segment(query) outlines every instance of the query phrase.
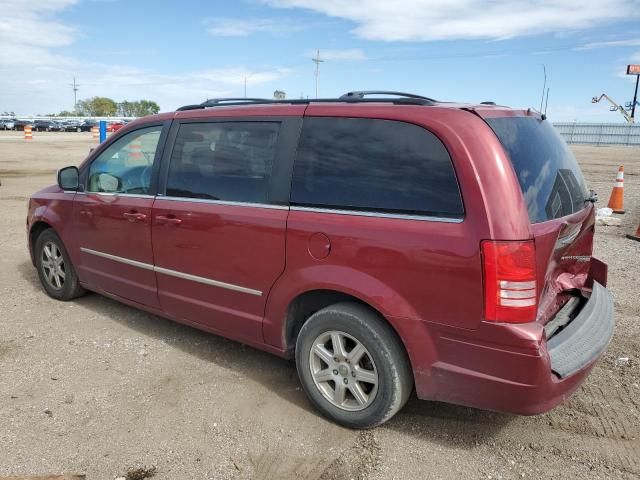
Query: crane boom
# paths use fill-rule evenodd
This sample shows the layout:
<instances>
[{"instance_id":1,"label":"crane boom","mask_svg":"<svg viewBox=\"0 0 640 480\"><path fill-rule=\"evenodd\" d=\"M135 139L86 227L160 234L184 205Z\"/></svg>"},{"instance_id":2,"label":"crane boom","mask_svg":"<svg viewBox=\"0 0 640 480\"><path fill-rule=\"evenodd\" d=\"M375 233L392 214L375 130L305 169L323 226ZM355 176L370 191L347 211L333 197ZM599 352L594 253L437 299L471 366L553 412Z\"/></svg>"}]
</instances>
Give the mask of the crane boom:
<instances>
[{"instance_id":1,"label":"crane boom","mask_svg":"<svg viewBox=\"0 0 640 480\"><path fill-rule=\"evenodd\" d=\"M628 123L634 123L634 119L627 113L623 106L618 104L607 95L603 93L598 97L592 97L592 103L598 103L604 98L610 102L614 108L613 107L612 111L619 111L625 118Z\"/></svg>"}]
</instances>

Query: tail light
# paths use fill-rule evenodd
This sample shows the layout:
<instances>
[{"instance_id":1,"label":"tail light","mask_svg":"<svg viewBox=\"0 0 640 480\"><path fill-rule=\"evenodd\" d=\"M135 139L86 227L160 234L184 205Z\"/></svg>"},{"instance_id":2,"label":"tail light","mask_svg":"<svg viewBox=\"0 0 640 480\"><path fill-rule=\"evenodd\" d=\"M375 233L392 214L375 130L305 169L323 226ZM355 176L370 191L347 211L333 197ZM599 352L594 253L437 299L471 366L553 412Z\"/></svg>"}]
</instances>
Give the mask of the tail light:
<instances>
[{"instance_id":1,"label":"tail light","mask_svg":"<svg viewBox=\"0 0 640 480\"><path fill-rule=\"evenodd\" d=\"M513 323L522 323L534 321L537 313L537 303L535 245L533 241L483 241L481 245L483 258L485 299L484 309L485 319L489 321Z\"/></svg>"}]
</instances>

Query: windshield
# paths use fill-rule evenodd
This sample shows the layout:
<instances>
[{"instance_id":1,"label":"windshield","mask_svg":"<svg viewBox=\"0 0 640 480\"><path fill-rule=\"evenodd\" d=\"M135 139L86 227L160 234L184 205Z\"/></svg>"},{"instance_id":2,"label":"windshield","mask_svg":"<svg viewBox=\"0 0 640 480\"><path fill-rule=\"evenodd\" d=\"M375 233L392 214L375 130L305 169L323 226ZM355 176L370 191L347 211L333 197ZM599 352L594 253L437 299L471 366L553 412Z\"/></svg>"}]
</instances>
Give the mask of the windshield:
<instances>
[{"instance_id":1,"label":"windshield","mask_svg":"<svg viewBox=\"0 0 640 480\"><path fill-rule=\"evenodd\" d=\"M507 152L513 165L526 202L531 223L538 223L576 213L585 207L585 200L588 196L584 177L572 152L554 128L548 121L530 117L502 117L486 119Z\"/></svg>"}]
</instances>

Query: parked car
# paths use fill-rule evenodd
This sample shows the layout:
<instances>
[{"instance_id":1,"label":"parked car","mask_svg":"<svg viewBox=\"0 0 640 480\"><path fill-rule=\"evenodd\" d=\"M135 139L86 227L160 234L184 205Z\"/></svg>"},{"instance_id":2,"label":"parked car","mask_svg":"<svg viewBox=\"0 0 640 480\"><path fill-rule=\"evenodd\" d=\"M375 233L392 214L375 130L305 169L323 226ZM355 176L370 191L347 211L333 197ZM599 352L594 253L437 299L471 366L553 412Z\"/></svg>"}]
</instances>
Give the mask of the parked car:
<instances>
[{"instance_id":1,"label":"parked car","mask_svg":"<svg viewBox=\"0 0 640 480\"><path fill-rule=\"evenodd\" d=\"M76 128L76 131L81 132L91 132L93 127L97 127L100 123L94 120L86 120L81 123L79 127Z\"/></svg>"},{"instance_id":2,"label":"parked car","mask_svg":"<svg viewBox=\"0 0 640 480\"><path fill-rule=\"evenodd\" d=\"M116 132L117 131L125 125L125 123L121 121L117 121L115 122L111 122L107 124L106 131L110 133Z\"/></svg>"},{"instance_id":3,"label":"parked car","mask_svg":"<svg viewBox=\"0 0 640 480\"><path fill-rule=\"evenodd\" d=\"M58 131L60 128L56 122L49 120L35 120L33 124L33 131Z\"/></svg>"},{"instance_id":4,"label":"parked car","mask_svg":"<svg viewBox=\"0 0 640 480\"><path fill-rule=\"evenodd\" d=\"M13 130L15 127L15 120L13 119L1 119L0 122L0 130Z\"/></svg>"},{"instance_id":5,"label":"parked car","mask_svg":"<svg viewBox=\"0 0 640 480\"><path fill-rule=\"evenodd\" d=\"M608 344L614 328L612 296L606 288L608 266L592 256L594 231L594 199L570 150L545 117L533 111L483 104L443 103L416 95L384 92L352 92L336 100L216 100L133 121L95 149L80 166L61 169L57 183L31 196L27 222L30 255L47 295L68 301L90 290L153 313L295 360L302 385L311 402L327 417L347 427L365 428L383 423L402 408L414 388L419 398L520 414L534 414L552 409L578 388Z\"/></svg>"},{"instance_id":6,"label":"parked car","mask_svg":"<svg viewBox=\"0 0 640 480\"><path fill-rule=\"evenodd\" d=\"M24 127L27 125L34 126L34 121L32 120L16 120L14 123L14 129L20 131L24 130Z\"/></svg>"},{"instance_id":7,"label":"parked car","mask_svg":"<svg viewBox=\"0 0 640 480\"><path fill-rule=\"evenodd\" d=\"M78 120L68 120L64 122L64 131L69 132L74 132L78 131L78 132L82 131L81 128L82 122Z\"/></svg>"}]
</instances>

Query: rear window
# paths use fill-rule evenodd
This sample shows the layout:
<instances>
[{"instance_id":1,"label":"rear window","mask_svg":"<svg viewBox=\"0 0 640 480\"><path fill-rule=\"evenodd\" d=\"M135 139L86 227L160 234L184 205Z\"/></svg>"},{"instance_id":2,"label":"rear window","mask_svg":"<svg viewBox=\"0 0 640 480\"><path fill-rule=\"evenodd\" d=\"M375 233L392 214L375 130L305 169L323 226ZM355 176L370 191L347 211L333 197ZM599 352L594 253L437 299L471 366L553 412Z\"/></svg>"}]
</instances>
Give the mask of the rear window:
<instances>
[{"instance_id":1,"label":"rear window","mask_svg":"<svg viewBox=\"0 0 640 480\"><path fill-rule=\"evenodd\" d=\"M462 201L451 159L443 144L435 135L419 126L397 121L350 118L311 117L304 120L294 171L291 198L292 203L297 205L327 208L450 217L461 217L463 213Z\"/></svg>"},{"instance_id":2,"label":"rear window","mask_svg":"<svg viewBox=\"0 0 640 480\"><path fill-rule=\"evenodd\" d=\"M531 223L538 223L569 215L577 212L585 207L585 200L588 196L584 177L572 152L551 124L546 120L530 117L503 117L486 119L507 152L513 165L526 202Z\"/></svg>"}]
</instances>

